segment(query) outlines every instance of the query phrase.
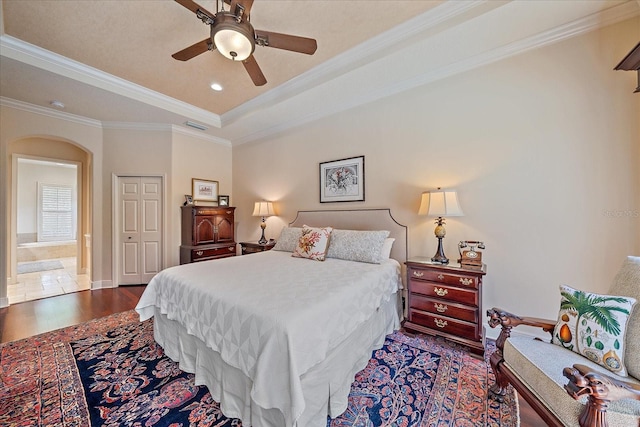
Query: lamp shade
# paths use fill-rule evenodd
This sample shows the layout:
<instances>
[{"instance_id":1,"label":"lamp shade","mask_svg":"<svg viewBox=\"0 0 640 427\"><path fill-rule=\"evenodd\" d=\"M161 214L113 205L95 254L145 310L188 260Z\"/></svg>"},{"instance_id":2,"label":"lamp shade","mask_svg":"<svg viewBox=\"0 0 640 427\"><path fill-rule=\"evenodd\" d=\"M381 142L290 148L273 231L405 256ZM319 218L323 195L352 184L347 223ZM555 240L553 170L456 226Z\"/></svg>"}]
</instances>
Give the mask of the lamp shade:
<instances>
[{"instance_id":1,"label":"lamp shade","mask_svg":"<svg viewBox=\"0 0 640 427\"><path fill-rule=\"evenodd\" d=\"M265 217L276 215L273 206L272 202L261 201L263 202L256 202L254 206L254 210L252 216Z\"/></svg>"},{"instance_id":2,"label":"lamp shade","mask_svg":"<svg viewBox=\"0 0 640 427\"><path fill-rule=\"evenodd\" d=\"M422 193L421 203L419 210L419 215L423 215L439 217L463 216L464 215L458 201L457 192L453 190L445 191L439 191L427 192Z\"/></svg>"}]
</instances>

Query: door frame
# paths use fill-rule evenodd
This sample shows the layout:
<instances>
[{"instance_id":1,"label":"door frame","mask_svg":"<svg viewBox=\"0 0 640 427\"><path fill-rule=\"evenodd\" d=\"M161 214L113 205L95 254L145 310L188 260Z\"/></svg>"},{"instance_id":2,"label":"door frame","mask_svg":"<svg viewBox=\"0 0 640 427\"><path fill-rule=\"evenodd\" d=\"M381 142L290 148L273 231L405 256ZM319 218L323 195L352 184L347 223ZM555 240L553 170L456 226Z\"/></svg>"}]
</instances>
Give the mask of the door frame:
<instances>
[{"instance_id":1,"label":"door frame","mask_svg":"<svg viewBox=\"0 0 640 427\"><path fill-rule=\"evenodd\" d=\"M118 199L118 182L120 178L138 177L143 178L148 177L159 178L161 182L162 190L161 188L162 201L161 205L162 219L161 231L162 235L162 252L160 271L168 265L168 253L167 249L168 245L167 232L168 228L167 201L167 181L166 174L132 173L112 173L112 207L111 211L112 215L111 225L112 231L111 241L112 255L112 287L119 287L120 265L118 261L120 254L120 245L118 229L120 216L118 212L119 208Z\"/></svg>"}]
</instances>

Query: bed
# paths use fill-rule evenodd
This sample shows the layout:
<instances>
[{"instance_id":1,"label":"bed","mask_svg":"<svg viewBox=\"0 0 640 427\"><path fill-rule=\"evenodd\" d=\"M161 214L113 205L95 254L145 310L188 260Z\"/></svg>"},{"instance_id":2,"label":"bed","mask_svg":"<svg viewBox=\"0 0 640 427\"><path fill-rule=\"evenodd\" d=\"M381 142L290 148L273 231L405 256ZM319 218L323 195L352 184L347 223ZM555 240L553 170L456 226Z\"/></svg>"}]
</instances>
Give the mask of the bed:
<instances>
[{"instance_id":1,"label":"bed","mask_svg":"<svg viewBox=\"0 0 640 427\"><path fill-rule=\"evenodd\" d=\"M195 374L196 384L205 384L227 417L240 418L245 426L262 427L302 427L327 426L327 416L334 418L345 411L351 383L356 373L365 367L374 349L382 346L385 336L399 327L402 310L401 297L402 281L401 266L406 258L407 229L392 218L389 209L364 209L366 210L300 211L294 221L283 231L282 238L273 250L250 255L196 263L169 268L156 275L146 288L136 308L142 320L154 317L154 337L170 358L178 362L183 370ZM328 255L332 253L331 243L335 243L334 255L321 262L292 256L286 245L285 233L294 234L304 225L311 227L333 227L334 242L330 240ZM351 240L340 240L340 236L378 235L380 230L390 231L384 246L394 239L389 256L382 256L378 263L353 260L353 255L342 255L338 248ZM377 230L366 233L348 232L344 230Z\"/></svg>"}]
</instances>

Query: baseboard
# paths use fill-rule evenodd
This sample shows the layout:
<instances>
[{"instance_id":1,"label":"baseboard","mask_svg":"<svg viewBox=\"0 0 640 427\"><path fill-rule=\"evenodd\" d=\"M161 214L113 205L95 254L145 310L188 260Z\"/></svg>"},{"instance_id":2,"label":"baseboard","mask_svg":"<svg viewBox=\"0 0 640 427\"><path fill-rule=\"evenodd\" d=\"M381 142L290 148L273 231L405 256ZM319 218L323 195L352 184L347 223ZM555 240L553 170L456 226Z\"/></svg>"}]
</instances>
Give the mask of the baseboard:
<instances>
[{"instance_id":1,"label":"baseboard","mask_svg":"<svg viewBox=\"0 0 640 427\"><path fill-rule=\"evenodd\" d=\"M115 287L112 280L103 280L101 281L92 281L91 284L91 290L113 288Z\"/></svg>"},{"instance_id":2,"label":"baseboard","mask_svg":"<svg viewBox=\"0 0 640 427\"><path fill-rule=\"evenodd\" d=\"M9 302L8 297L3 297L1 298L0 299L0 308L4 308L9 306Z\"/></svg>"}]
</instances>

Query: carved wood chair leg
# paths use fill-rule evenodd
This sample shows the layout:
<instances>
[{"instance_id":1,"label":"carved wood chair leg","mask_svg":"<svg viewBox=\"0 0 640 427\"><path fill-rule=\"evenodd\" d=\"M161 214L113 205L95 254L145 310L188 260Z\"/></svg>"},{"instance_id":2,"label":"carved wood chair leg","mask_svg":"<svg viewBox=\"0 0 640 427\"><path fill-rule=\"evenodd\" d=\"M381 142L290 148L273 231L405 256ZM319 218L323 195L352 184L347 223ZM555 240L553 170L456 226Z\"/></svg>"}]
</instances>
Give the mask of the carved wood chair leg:
<instances>
[{"instance_id":1,"label":"carved wood chair leg","mask_svg":"<svg viewBox=\"0 0 640 427\"><path fill-rule=\"evenodd\" d=\"M509 383L508 379L502 374L501 370L501 366L503 362L502 352L499 350L493 353L490 358L490 364L495 378L495 382L490 388L488 392L490 397L500 403L504 403L504 398L507 393L507 390Z\"/></svg>"}]
</instances>

